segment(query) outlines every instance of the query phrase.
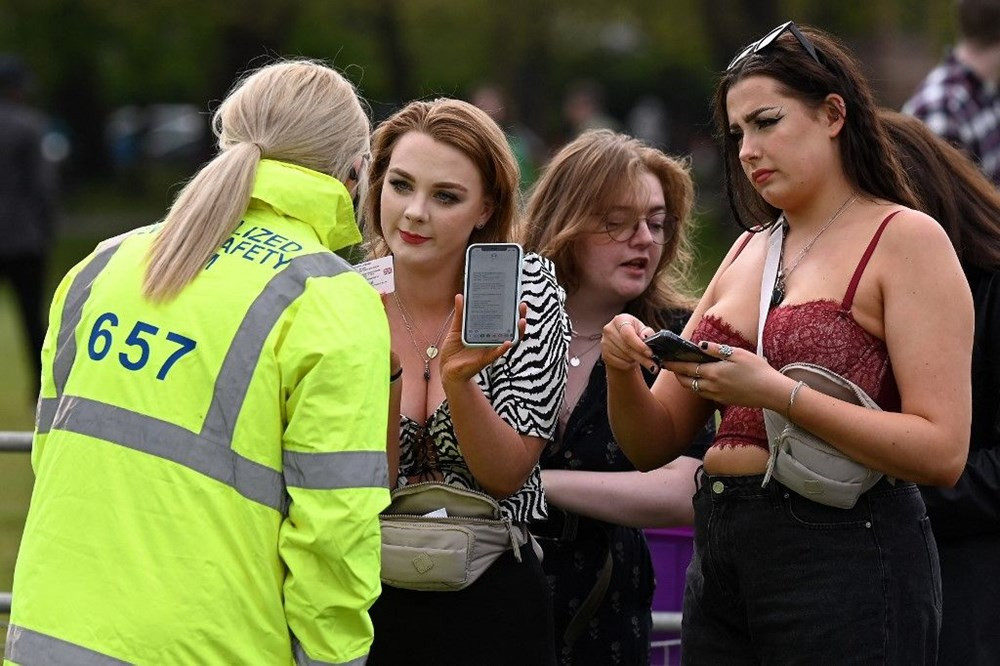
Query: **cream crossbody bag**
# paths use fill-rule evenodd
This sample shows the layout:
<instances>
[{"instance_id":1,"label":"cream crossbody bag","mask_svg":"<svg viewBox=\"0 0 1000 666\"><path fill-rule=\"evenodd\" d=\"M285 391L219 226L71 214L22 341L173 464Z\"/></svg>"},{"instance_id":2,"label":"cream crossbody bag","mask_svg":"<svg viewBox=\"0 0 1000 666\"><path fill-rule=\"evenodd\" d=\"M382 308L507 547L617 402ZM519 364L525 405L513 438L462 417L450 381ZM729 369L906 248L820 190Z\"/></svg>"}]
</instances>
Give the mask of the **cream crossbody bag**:
<instances>
[{"instance_id":1,"label":"cream crossbody bag","mask_svg":"<svg viewBox=\"0 0 1000 666\"><path fill-rule=\"evenodd\" d=\"M820 438L793 423L780 413L763 408L770 455L762 486L766 485L772 477L801 496L821 504L848 509L853 507L862 493L870 489L882 478L883 474L853 460ZM867 393L853 382L821 366L807 363L791 363L780 369L783 374L827 395L858 405L877 410L881 409ZM757 354L763 356L763 329L770 307L770 296L776 279L783 238L783 226L779 221L770 233L768 251L761 283L761 297L758 323Z\"/></svg>"},{"instance_id":2,"label":"cream crossbody bag","mask_svg":"<svg viewBox=\"0 0 1000 666\"><path fill-rule=\"evenodd\" d=\"M520 548L531 539L525 528L513 525L509 518L503 517L498 503L490 496L477 491L439 482L426 482L401 487L393 491L390 505L380 516L382 539L381 560L381 580L388 585L406 589L432 591L452 591L464 589L473 583L506 551L513 549L515 558L521 562ZM448 516L426 515L444 508Z\"/></svg>"}]
</instances>

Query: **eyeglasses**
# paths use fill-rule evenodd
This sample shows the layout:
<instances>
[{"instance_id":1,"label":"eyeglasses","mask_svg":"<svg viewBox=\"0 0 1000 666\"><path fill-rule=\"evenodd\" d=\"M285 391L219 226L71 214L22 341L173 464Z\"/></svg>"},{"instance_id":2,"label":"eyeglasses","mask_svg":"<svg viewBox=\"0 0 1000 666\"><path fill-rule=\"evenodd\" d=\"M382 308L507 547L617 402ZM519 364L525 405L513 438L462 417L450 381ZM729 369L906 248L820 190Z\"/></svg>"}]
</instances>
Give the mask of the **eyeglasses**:
<instances>
[{"instance_id":1,"label":"eyeglasses","mask_svg":"<svg viewBox=\"0 0 1000 666\"><path fill-rule=\"evenodd\" d=\"M727 67L726 72L730 71L747 57L762 51L772 44L786 31L790 31L804 49L816 63L822 66L815 47L809 39L801 33L793 21L788 21L771 30L760 39L752 43L737 54Z\"/></svg>"},{"instance_id":2,"label":"eyeglasses","mask_svg":"<svg viewBox=\"0 0 1000 666\"><path fill-rule=\"evenodd\" d=\"M613 213L602 220L603 230L616 242L629 242L638 231L640 223L645 222L652 240L655 244L664 245L670 241L675 233L677 220L676 216L670 214L665 211L660 211L632 220L622 213Z\"/></svg>"}]
</instances>

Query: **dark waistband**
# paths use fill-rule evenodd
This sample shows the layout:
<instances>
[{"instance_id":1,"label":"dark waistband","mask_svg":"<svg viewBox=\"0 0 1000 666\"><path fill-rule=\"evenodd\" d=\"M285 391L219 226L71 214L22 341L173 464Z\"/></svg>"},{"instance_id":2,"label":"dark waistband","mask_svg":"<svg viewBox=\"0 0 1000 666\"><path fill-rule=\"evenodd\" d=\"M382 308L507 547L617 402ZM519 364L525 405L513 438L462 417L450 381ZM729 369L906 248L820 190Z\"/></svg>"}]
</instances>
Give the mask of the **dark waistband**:
<instances>
[{"instance_id":1,"label":"dark waistband","mask_svg":"<svg viewBox=\"0 0 1000 666\"><path fill-rule=\"evenodd\" d=\"M710 475L701 467L696 474L696 492L705 489L715 501L724 501L730 499L742 499L765 498L781 495L787 492L794 492L773 478L769 480L766 486L762 486L764 479L764 474L750 475ZM914 484L897 480L894 485L887 477L882 477L872 488L865 492L863 496L890 490L898 490Z\"/></svg>"}]
</instances>

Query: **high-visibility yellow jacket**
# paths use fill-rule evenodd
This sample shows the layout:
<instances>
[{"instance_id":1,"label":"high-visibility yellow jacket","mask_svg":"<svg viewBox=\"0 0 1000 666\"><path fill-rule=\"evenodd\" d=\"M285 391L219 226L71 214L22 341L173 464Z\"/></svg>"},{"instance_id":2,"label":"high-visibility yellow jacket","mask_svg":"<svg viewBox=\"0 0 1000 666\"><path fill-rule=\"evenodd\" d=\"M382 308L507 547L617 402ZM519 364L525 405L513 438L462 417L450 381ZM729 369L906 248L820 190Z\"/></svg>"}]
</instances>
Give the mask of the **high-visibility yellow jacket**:
<instances>
[{"instance_id":1,"label":"high-visibility yellow jacket","mask_svg":"<svg viewBox=\"0 0 1000 666\"><path fill-rule=\"evenodd\" d=\"M347 190L332 177L284 163L265 160L260 165L249 211L195 280L172 301L155 305L141 296L145 259L157 225L105 242L66 276L55 294L43 356L43 375L32 458L36 480L16 566L6 660L27 664L364 664L373 634L367 610L380 592L379 513L388 503L385 449L388 391L389 330L378 294L332 250L360 240Z\"/></svg>"}]
</instances>

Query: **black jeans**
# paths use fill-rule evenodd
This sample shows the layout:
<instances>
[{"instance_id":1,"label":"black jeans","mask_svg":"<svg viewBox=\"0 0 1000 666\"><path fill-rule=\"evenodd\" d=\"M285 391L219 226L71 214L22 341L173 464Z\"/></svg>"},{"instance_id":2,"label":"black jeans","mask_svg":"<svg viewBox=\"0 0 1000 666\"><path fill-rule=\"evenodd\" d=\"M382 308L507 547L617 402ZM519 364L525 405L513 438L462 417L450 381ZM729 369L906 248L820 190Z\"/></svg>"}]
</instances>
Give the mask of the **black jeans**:
<instances>
[{"instance_id":1,"label":"black jeans","mask_svg":"<svg viewBox=\"0 0 1000 666\"><path fill-rule=\"evenodd\" d=\"M684 664L720 666L758 664L915 665L935 663L941 618L941 581L936 547L920 492L913 483L881 481L848 510L825 506L802 497L773 480L762 489L762 476L702 476L695 497L695 554L687 572L683 614L682 643Z\"/></svg>"}]
</instances>

